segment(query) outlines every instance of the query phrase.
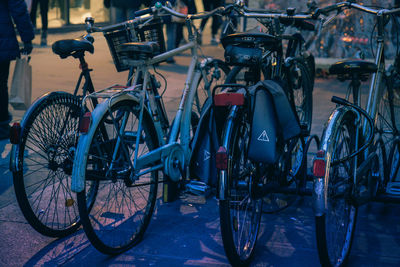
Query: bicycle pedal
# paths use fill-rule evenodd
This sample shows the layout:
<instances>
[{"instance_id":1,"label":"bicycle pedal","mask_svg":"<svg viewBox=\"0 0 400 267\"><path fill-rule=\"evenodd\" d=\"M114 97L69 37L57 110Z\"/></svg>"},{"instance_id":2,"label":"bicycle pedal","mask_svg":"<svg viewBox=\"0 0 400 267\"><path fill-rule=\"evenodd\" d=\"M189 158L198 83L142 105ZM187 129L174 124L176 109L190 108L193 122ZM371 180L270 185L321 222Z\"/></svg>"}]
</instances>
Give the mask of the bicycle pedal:
<instances>
[{"instance_id":1,"label":"bicycle pedal","mask_svg":"<svg viewBox=\"0 0 400 267\"><path fill-rule=\"evenodd\" d=\"M392 195L400 196L400 182L389 182L386 187L386 193Z\"/></svg>"},{"instance_id":2,"label":"bicycle pedal","mask_svg":"<svg viewBox=\"0 0 400 267\"><path fill-rule=\"evenodd\" d=\"M210 193L210 188L206 183L199 181L191 181L187 184L186 185L186 191L195 195L202 196L208 196Z\"/></svg>"}]
</instances>

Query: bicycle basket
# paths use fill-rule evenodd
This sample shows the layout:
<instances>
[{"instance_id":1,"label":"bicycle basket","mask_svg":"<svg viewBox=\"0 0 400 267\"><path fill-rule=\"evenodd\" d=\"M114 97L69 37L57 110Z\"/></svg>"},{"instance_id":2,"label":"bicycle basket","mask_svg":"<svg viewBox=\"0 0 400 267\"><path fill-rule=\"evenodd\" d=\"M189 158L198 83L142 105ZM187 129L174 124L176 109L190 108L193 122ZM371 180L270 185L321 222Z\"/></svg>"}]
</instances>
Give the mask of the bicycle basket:
<instances>
[{"instance_id":1,"label":"bicycle basket","mask_svg":"<svg viewBox=\"0 0 400 267\"><path fill-rule=\"evenodd\" d=\"M150 22L149 24L143 25L126 24L125 27L115 30L111 30L103 33L104 34L112 56L114 64L118 72L124 71L129 69L130 65L125 63L128 57L125 53L121 53L119 46L124 43L137 41L142 42L153 41L158 43L160 47L160 54L165 52L165 43L163 33L161 20L157 19Z\"/></svg>"}]
</instances>

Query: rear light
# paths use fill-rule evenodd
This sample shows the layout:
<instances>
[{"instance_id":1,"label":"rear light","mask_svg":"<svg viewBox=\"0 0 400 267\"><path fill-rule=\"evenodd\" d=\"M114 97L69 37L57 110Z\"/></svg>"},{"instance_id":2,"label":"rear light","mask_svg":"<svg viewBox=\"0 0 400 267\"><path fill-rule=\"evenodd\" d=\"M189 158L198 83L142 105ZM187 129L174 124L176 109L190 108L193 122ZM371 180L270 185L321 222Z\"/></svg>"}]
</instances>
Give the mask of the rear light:
<instances>
[{"instance_id":1,"label":"rear light","mask_svg":"<svg viewBox=\"0 0 400 267\"><path fill-rule=\"evenodd\" d=\"M16 122L15 122L10 129L10 143L13 144L19 144L20 137L21 131L21 127L20 123Z\"/></svg>"},{"instance_id":2,"label":"rear light","mask_svg":"<svg viewBox=\"0 0 400 267\"><path fill-rule=\"evenodd\" d=\"M228 158L226 149L222 146L218 149L218 150L216 154L216 168L222 170L226 170L228 165Z\"/></svg>"},{"instance_id":3,"label":"rear light","mask_svg":"<svg viewBox=\"0 0 400 267\"><path fill-rule=\"evenodd\" d=\"M239 105L243 105L244 103L244 95L241 93L222 93L214 96L214 102L215 106L226 106Z\"/></svg>"},{"instance_id":4,"label":"rear light","mask_svg":"<svg viewBox=\"0 0 400 267\"><path fill-rule=\"evenodd\" d=\"M91 112L87 112L80 118L79 125L79 132L84 134L88 132L90 127L91 121Z\"/></svg>"},{"instance_id":5,"label":"rear light","mask_svg":"<svg viewBox=\"0 0 400 267\"><path fill-rule=\"evenodd\" d=\"M325 155L325 151L321 150L319 150L316 154L316 156L313 162L313 176L317 178L321 178L325 177L326 166Z\"/></svg>"}]
</instances>

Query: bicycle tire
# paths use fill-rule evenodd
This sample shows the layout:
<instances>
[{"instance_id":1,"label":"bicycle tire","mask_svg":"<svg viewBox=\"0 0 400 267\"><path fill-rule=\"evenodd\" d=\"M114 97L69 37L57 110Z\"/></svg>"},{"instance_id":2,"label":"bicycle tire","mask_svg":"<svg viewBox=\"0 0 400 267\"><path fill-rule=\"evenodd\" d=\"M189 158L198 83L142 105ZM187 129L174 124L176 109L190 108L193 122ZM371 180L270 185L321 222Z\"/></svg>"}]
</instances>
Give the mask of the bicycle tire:
<instances>
[{"instance_id":1,"label":"bicycle tire","mask_svg":"<svg viewBox=\"0 0 400 267\"><path fill-rule=\"evenodd\" d=\"M90 152L86 155L85 178L86 183L94 179L98 184L97 192L85 189L77 194L79 212L84 230L88 238L94 247L104 254L115 255L127 250L140 242L150 222L154 209L157 196L158 182L158 171L151 171L141 176L135 178L133 182L129 177L132 173L128 161L132 161L136 150L139 152L138 156L147 153L160 145L156 133L154 124L146 109L143 115L140 134L137 133L138 129L140 108L136 101L126 99L112 104L109 110L97 121L92 123L97 128L92 138L87 140ZM117 159L110 165L117 140L116 126L123 140L122 148ZM127 122L124 130L119 129L125 117ZM91 206L86 200L92 197L96 198ZM135 147L138 135L139 139L139 148ZM76 153L80 153L80 143ZM108 119L114 123L107 123Z\"/></svg>"},{"instance_id":2,"label":"bicycle tire","mask_svg":"<svg viewBox=\"0 0 400 267\"><path fill-rule=\"evenodd\" d=\"M296 59L287 71L287 76L284 80L288 81L289 90L288 95L289 99L293 104L296 110L299 119L299 123L303 126L303 130L307 130L306 131L308 135L311 131L312 119L313 97L312 96L314 83L312 79L313 75L310 72L306 62L301 59Z\"/></svg>"},{"instance_id":3,"label":"bicycle tire","mask_svg":"<svg viewBox=\"0 0 400 267\"><path fill-rule=\"evenodd\" d=\"M76 198L70 190L71 173L75 147L77 142L75 134L77 130L79 117L81 110L81 102L79 98L68 93L62 92L54 92L38 100L24 118L22 124L22 129L20 142L17 148L16 159L19 169L13 172L13 179L15 192L18 203L25 218L32 227L41 234L52 237L64 237L74 232L80 225Z\"/></svg>"},{"instance_id":4,"label":"bicycle tire","mask_svg":"<svg viewBox=\"0 0 400 267\"><path fill-rule=\"evenodd\" d=\"M396 124L396 119L398 120L395 110L395 104L398 105L400 104L400 100L398 96L395 96L392 86L394 83L391 76L385 78L386 79L385 83L382 83L383 89L379 98L379 103L377 108L376 123L376 130L378 138L383 141L384 145L382 151L390 153L393 145L393 142L398 134L398 130ZM383 183L386 187L386 184L392 180L388 177L390 170L386 168L380 171L384 176ZM392 159L385 157L389 154L378 153L378 158L383 160L383 162L388 162ZM381 164L380 165L381 168L387 167Z\"/></svg>"},{"instance_id":5,"label":"bicycle tire","mask_svg":"<svg viewBox=\"0 0 400 267\"><path fill-rule=\"evenodd\" d=\"M337 163L337 160L349 155L355 151L355 145L356 129L354 116L350 113L346 113L339 119L334 121L331 134L322 140L331 140L328 144L326 151L326 158L331 160L326 162L326 170L325 179L329 180L324 182L327 188L321 189L328 194L324 196L325 208L325 214L316 214L316 232L317 246L320 262L322 266L340 266L345 265L349 255L354 235L355 227L357 216L357 207L350 202L353 185L354 160L351 159L342 163Z\"/></svg>"},{"instance_id":6,"label":"bicycle tire","mask_svg":"<svg viewBox=\"0 0 400 267\"><path fill-rule=\"evenodd\" d=\"M230 119L233 120L232 127L227 129L223 136L230 136L227 149L229 161L227 172L228 176L227 194L225 200L219 200L220 220L221 233L225 252L228 259L232 266L248 266L254 253L261 217L263 200L259 197L255 197L250 190L256 182L256 177L247 172L248 168L252 169L253 163L250 162L243 151L246 151L249 139L250 128L249 121L246 117L245 113L241 113ZM242 185L247 183L247 187Z\"/></svg>"},{"instance_id":7,"label":"bicycle tire","mask_svg":"<svg viewBox=\"0 0 400 267\"><path fill-rule=\"evenodd\" d=\"M400 140L396 140L393 144L391 148L388 165L388 172L389 182L400 182L400 174L399 170L400 166Z\"/></svg>"},{"instance_id":8,"label":"bicycle tire","mask_svg":"<svg viewBox=\"0 0 400 267\"><path fill-rule=\"evenodd\" d=\"M194 101L194 107L192 111L196 113L200 117L201 112L204 104L207 98L210 97L213 89L216 85L220 85L224 83L230 71L229 67L224 61L217 59L208 60L201 68L204 73L200 77L197 87L196 91L196 95ZM207 78L207 82L206 84L204 74L205 74Z\"/></svg>"}]
</instances>

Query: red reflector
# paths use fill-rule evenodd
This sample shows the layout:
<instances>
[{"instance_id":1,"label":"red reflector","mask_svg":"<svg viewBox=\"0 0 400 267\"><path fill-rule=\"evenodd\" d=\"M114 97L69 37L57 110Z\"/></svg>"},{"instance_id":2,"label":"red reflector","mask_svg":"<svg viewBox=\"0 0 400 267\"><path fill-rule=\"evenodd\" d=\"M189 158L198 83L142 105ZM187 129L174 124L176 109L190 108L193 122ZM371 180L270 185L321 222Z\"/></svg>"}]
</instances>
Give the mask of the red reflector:
<instances>
[{"instance_id":1,"label":"red reflector","mask_svg":"<svg viewBox=\"0 0 400 267\"><path fill-rule=\"evenodd\" d=\"M224 106L239 105L243 105L244 103L244 95L240 93L222 93L214 96L214 102L215 106Z\"/></svg>"},{"instance_id":2,"label":"red reflector","mask_svg":"<svg viewBox=\"0 0 400 267\"><path fill-rule=\"evenodd\" d=\"M223 170L227 169L228 161L227 153L225 148L221 146L218 150L216 154L216 168L222 170Z\"/></svg>"},{"instance_id":3,"label":"red reflector","mask_svg":"<svg viewBox=\"0 0 400 267\"><path fill-rule=\"evenodd\" d=\"M21 126L20 123L16 122L15 122L10 129L10 143L13 144L18 144L20 139L21 130Z\"/></svg>"},{"instance_id":4,"label":"red reflector","mask_svg":"<svg viewBox=\"0 0 400 267\"><path fill-rule=\"evenodd\" d=\"M82 133L87 133L89 130L91 122L91 114L90 112L86 112L80 119L79 124L79 131Z\"/></svg>"},{"instance_id":5,"label":"red reflector","mask_svg":"<svg viewBox=\"0 0 400 267\"><path fill-rule=\"evenodd\" d=\"M320 150L316 153L316 157L313 162L313 173L314 177L321 178L325 177L326 166L325 155L325 151L321 150Z\"/></svg>"}]
</instances>

